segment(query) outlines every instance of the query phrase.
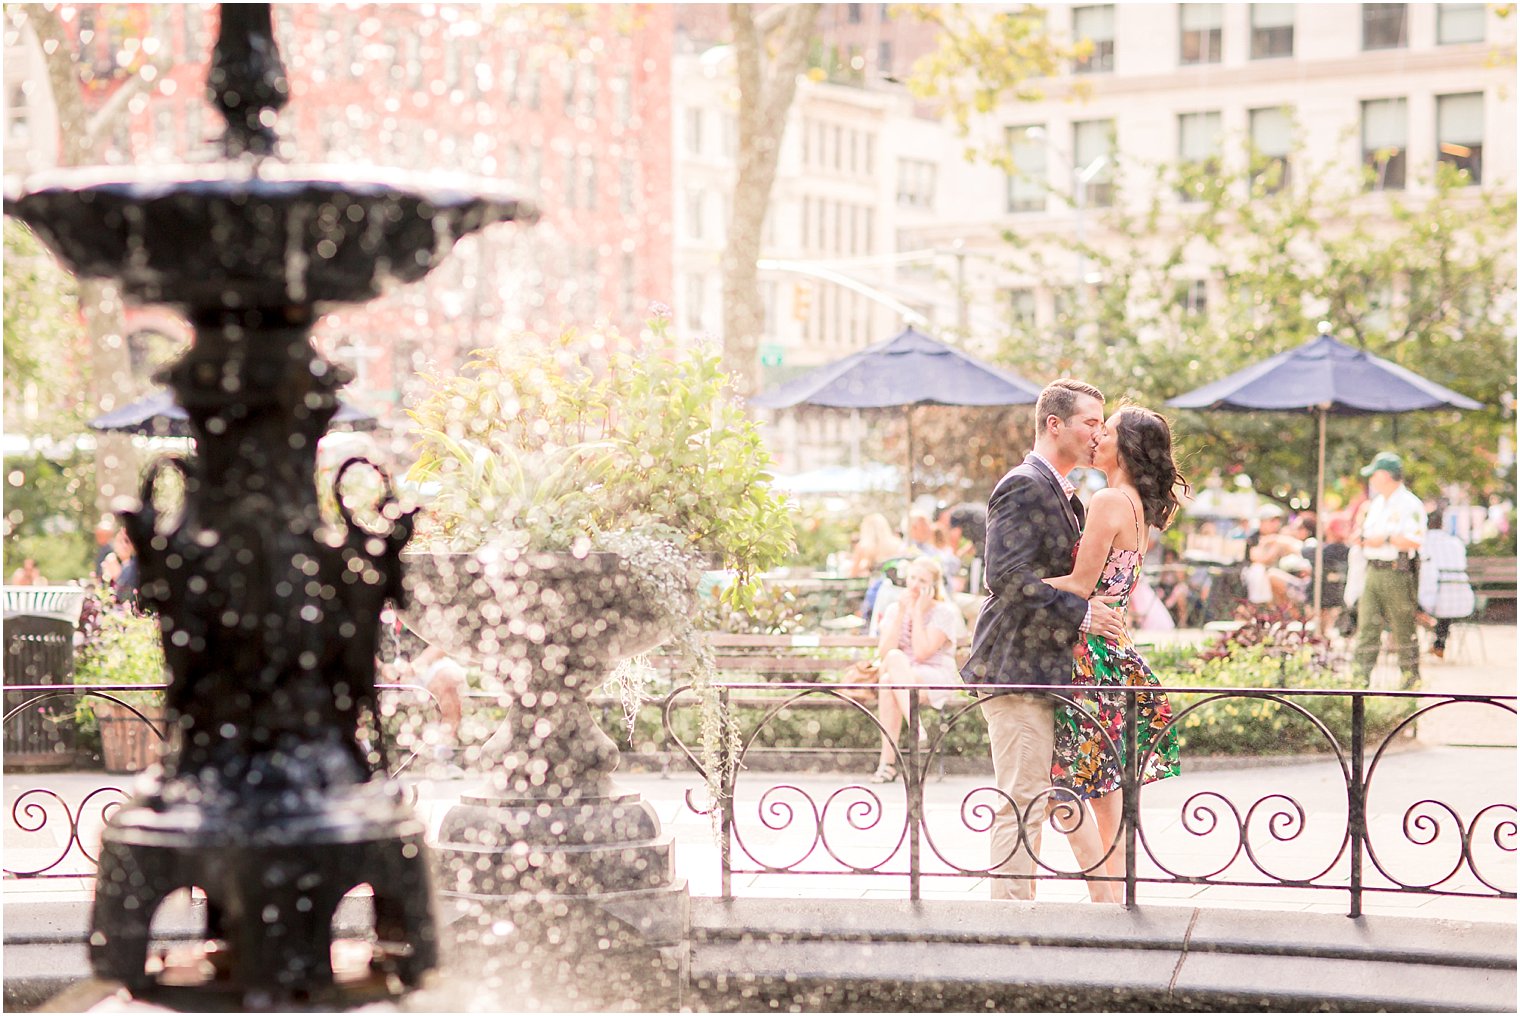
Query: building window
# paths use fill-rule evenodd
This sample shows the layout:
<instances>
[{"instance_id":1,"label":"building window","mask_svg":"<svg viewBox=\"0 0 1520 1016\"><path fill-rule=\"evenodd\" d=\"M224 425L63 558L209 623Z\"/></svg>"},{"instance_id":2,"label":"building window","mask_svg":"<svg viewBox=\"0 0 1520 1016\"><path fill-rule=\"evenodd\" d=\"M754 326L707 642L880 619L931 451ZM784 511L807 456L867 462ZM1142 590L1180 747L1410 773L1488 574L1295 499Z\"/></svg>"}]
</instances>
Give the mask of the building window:
<instances>
[{"instance_id":1,"label":"building window","mask_svg":"<svg viewBox=\"0 0 1520 1016\"><path fill-rule=\"evenodd\" d=\"M203 48L201 40L203 21L202 11L196 4L187 4L182 9L182 27L181 50L186 62L201 58Z\"/></svg>"},{"instance_id":2,"label":"building window","mask_svg":"<svg viewBox=\"0 0 1520 1016\"><path fill-rule=\"evenodd\" d=\"M630 317L635 313L636 305L637 280L634 254L625 252L621 257L621 294L620 298L621 314L625 317Z\"/></svg>"},{"instance_id":3,"label":"building window","mask_svg":"<svg viewBox=\"0 0 1520 1016\"><path fill-rule=\"evenodd\" d=\"M685 146L688 154L696 156L702 155L703 149L703 140L702 135L703 129L704 111L699 107L687 107L685 114Z\"/></svg>"},{"instance_id":4,"label":"building window","mask_svg":"<svg viewBox=\"0 0 1520 1016\"><path fill-rule=\"evenodd\" d=\"M582 115L595 118L599 83L596 66L590 62L578 64L578 89L580 100L580 111Z\"/></svg>"},{"instance_id":5,"label":"building window","mask_svg":"<svg viewBox=\"0 0 1520 1016\"><path fill-rule=\"evenodd\" d=\"M1363 51L1407 47L1407 3L1387 4L1366 3L1361 6Z\"/></svg>"},{"instance_id":6,"label":"building window","mask_svg":"<svg viewBox=\"0 0 1520 1016\"><path fill-rule=\"evenodd\" d=\"M1009 307L1011 323L1017 328L1027 330L1034 328L1037 320L1036 303L1036 294L1032 288L1015 288L1008 291Z\"/></svg>"},{"instance_id":7,"label":"building window","mask_svg":"<svg viewBox=\"0 0 1520 1016\"><path fill-rule=\"evenodd\" d=\"M1179 284L1176 291L1176 303L1185 316L1202 317L1207 313L1208 300L1207 281L1203 279L1193 279Z\"/></svg>"},{"instance_id":8,"label":"building window","mask_svg":"<svg viewBox=\"0 0 1520 1016\"><path fill-rule=\"evenodd\" d=\"M722 154L726 159L733 159L737 156L738 136L738 120L734 114L724 112L720 114L720 142Z\"/></svg>"},{"instance_id":9,"label":"building window","mask_svg":"<svg viewBox=\"0 0 1520 1016\"><path fill-rule=\"evenodd\" d=\"M1251 110L1249 114L1251 142L1255 151L1252 169L1252 184L1264 193L1274 193L1286 187L1290 181L1289 155L1292 143L1292 121L1288 110L1279 107Z\"/></svg>"},{"instance_id":10,"label":"building window","mask_svg":"<svg viewBox=\"0 0 1520 1016\"><path fill-rule=\"evenodd\" d=\"M1219 63L1221 59L1222 3L1183 3L1179 5L1181 34L1180 43L1180 64L1187 65Z\"/></svg>"},{"instance_id":11,"label":"building window","mask_svg":"<svg viewBox=\"0 0 1520 1016\"><path fill-rule=\"evenodd\" d=\"M1075 73L1087 73L1110 72L1114 70L1114 4L1073 7L1073 34L1078 41L1087 40L1091 42L1091 51L1088 56L1080 60L1074 68Z\"/></svg>"},{"instance_id":12,"label":"building window","mask_svg":"<svg viewBox=\"0 0 1520 1016\"><path fill-rule=\"evenodd\" d=\"M619 197L619 206L621 214L630 215L635 211L635 180L634 163L625 157L620 164Z\"/></svg>"},{"instance_id":13,"label":"building window","mask_svg":"<svg viewBox=\"0 0 1520 1016\"><path fill-rule=\"evenodd\" d=\"M631 75L624 70L615 80L613 86L617 123L627 124L631 121L633 113L633 87Z\"/></svg>"},{"instance_id":14,"label":"building window","mask_svg":"<svg viewBox=\"0 0 1520 1016\"><path fill-rule=\"evenodd\" d=\"M932 209L934 204L937 170L937 166L931 162L914 159L900 159L898 166L897 204L902 207Z\"/></svg>"},{"instance_id":15,"label":"building window","mask_svg":"<svg viewBox=\"0 0 1520 1016\"><path fill-rule=\"evenodd\" d=\"M1202 178L1217 173L1221 144L1221 115L1217 112L1179 114L1179 160ZM1181 190L1182 200L1198 200L1197 188L1190 182L1195 173L1189 173L1190 183Z\"/></svg>"},{"instance_id":16,"label":"building window","mask_svg":"<svg viewBox=\"0 0 1520 1016\"><path fill-rule=\"evenodd\" d=\"M893 72L893 49L891 41L880 41L878 45L877 62L877 69L880 74L889 75Z\"/></svg>"},{"instance_id":17,"label":"building window","mask_svg":"<svg viewBox=\"0 0 1520 1016\"><path fill-rule=\"evenodd\" d=\"M596 210L598 205L598 184L595 158L588 156L582 160L582 171L584 186L584 207L589 210Z\"/></svg>"},{"instance_id":18,"label":"building window","mask_svg":"<svg viewBox=\"0 0 1520 1016\"><path fill-rule=\"evenodd\" d=\"M508 103L515 105L519 99L519 88L521 73L521 56L517 50L511 50L506 53L501 73L503 86ZM419 54L414 66L420 76L421 70L420 47Z\"/></svg>"},{"instance_id":19,"label":"building window","mask_svg":"<svg viewBox=\"0 0 1520 1016\"><path fill-rule=\"evenodd\" d=\"M1483 95L1479 93L1437 96L1437 131L1438 161L1467 172L1470 184L1480 184L1484 135L1483 111Z\"/></svg>"},{"instance_id":20,"label":"building window","mask_svg":"<svg viewBox=\"0 0 1520 1016\"><path fill-rule=\"evenodd\" d=\"M1441 45L1484 41L1485 35L1486 5L1478 3L1441 3L1437 5L1437 42Z\"/></svg>"},{"instance_id":21,"label":"building window","mask_svg":"<svg viewBox=\"0 0 1520 1016\"><path fill-rule=\"evenodd\" d=\"M564 112L568 115L574 115L576 111L576 93L578 77L578 68L576 62L572 61L565 64L562 72L563 104ZM448 50L453 50L454 46L448 46Z\"/></svg>"},{"instance_id":22,"label":"building window","mask_svg":"<svg viewBox=\"0 0 1520 1016\"><path fill-rule=\"evenodd\" d=\"M579 190L579 173L575 154L571 152L566 154L565 158L563 196L564 205L567 209L576 207Z\"/></svg>"},{"instance_id":23,"label":"building window","mask_svg":"<svg viewBox=\"0 0 1520 1016\"><path fill-rule=\"evenodd\" d=\"M847 19L849 24L858 24L862 23L862 9L863 5L859 3L849 3L847 6Z\"/></svg>"},{"instance_id":24,"label":"building window","mask_svg":"<svg viewBox=\"0 0 1520 1016\"><path fill-rule=\"evenodd\" d=\"M1374 190L1403 189L1405 182L1407 135L1406 99L1394 99L1363 101L1362 106L1362 140L1363 162L1370 174L1368 188Z\"/></svg>"},{"instance_id":25,"label":"building window","mask_svg":"<svg viewBox=\"0 0 1520 1016\"><path fill-rule=\"evenodd\" d=\"M1007 178L1007 211L1012 212L1043 211L1046 207L1048 187L1047 150L1043 135L1044 127L1009 127L1006 134L1012 166Z\"/></svg>"},{"instance_id":26,"label":"building window","mask_svg":"<svg viewBox=\"0 0 1520 1016\"><path fill-rule=\"evenodd\" d=\"M1250 59L1264 59L1289 57L1293 56L1295 5L1284 3L1252 3L1251 9Z\"/></svg>"},{"instance_id":27,"label":"building window","mask_svg":"<svg viewBox=\"0 0 1520 1016\"><path fill-rule=\"evenodd\" d=\"M1112 142L1114 131L1114 121L1106 119L1073 123L1073 141L1074 171L1077 175L1074 185L1081 193L1073 193L1073 198L1088 207L1109 207L1114 201Z\"/></svg>"},{"instance_id":28,"label":"building window","mask_svg":"<svg viewBox=\"0 0 1520 1016\"><path fill-rule=\"evenodd\" d=\"M692 273L686 276L684 318L686 326L691 329L699 329L703 328L704 310L705 280L700 274Z\"/></svg>"},{"instance_id":29,"label":"building window","mask_svg":"<svg viewBox=\"0 0 1520 1016\"><path fill-rule=\"evenodd\" d=\"M687 236L692 239L702 239L704 235L703 213L704 199L704 194L700 189L687 189L685 197L687 228Z\"/></svg>"}]
</instances>

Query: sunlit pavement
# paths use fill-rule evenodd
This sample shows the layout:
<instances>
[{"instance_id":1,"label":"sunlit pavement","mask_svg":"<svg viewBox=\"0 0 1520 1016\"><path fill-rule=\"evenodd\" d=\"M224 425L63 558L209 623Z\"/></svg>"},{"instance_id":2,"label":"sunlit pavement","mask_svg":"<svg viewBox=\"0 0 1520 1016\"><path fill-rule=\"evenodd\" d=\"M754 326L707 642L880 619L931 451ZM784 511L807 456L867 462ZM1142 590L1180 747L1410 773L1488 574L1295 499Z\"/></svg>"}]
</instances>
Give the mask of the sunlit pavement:
<instances>
[{"instance_id":1,"label":"sunlit pavement","mask_svg":"<svg viewBox=\"0 0 1520 1016\"><path fill-rule=\"evenodd\" d=\"M1140 884L1141 905L1236 908L1345 914L1350 906L1348 891L1259 884L1283 879L1344 883L1348 862L1335 860L1346 834L1346 787L1335 760L1190 771L1184 758L1184 775L1149 786L1143 796L1141 877L1207 875L1255 885ZM1363 878L1371 885L1435 883L1448 891L1483 893L1516 885L1514 835L1498 827L1513 820L1516 796L1515 719L1493 707L1463 704L1440 709L1419 723L1417 740L1388 753L1371 772L1368 851ZM735 873L731 888L736 897L907 899L909 885L904 784L868 785L860 774L775 774L747 771L738 780L737 866L791 867L796 873ZM69 837L71 815L80 822L80 840L93 854L102 822L99 806L78 808L100 787L130 787L131 778L91 773L8 773L4 778L5 868L32 871L58 861ZM987 840L976 804L992 802L983 776L930 777L926 790L926 829L921 848L922 896L928 899L986 899L986 879L948 874L953 868L986 864ZM709 817L688 808L687 795L702 803L700 782L673 767L670 776L639 772L618 777L621 785L644 796L676 843L676 867L695 896L721 895L719 848ZM1427 691L1515 693L1515 629L1490 625L1470 634L1464 651L1421 662ZM1364 913L1514 923L1514 901L1368 891L1363 898ZM4 879L5 904L88 900L93 879L84 877ZM416 780L419 807L435 830L448 806L473 782L467 777ZM1088 896L1080 879L1042 881L1038 899L1078 903ZM1064 837L1046 827L1043 861L1058 872L1076 869ZM86 874L91 867L76 847L51 870ZM1462 861L1463 829L1469 831L1478 874ZM815 842L814 809L823 813L826 837ZM848 866L892 874L850 874ZM1373 684L1398 679L1379 670ZM1237 832L1247 824L1246 850Z\"/></svg>"}]
</instances>

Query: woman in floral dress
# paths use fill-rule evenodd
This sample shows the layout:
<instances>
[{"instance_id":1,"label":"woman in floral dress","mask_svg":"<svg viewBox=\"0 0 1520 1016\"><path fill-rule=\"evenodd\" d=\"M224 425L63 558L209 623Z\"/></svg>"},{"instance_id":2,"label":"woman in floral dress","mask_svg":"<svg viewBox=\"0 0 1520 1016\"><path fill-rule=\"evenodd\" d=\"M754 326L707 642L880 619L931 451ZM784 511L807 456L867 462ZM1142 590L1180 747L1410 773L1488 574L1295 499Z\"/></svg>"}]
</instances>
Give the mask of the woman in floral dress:
<instances>
[{"instance_id":1,"label":"woman in floral dress","mask_svg":"<svg viewBox=\"0 0 1520 1016\"><path fill-rule=\"evenodd\" d=\"M1190 488L1174 465L1170 428L1160 415L1137 406L1124 406L1108 419L1093 464L1106 473L1108 486L1093 496L1071 574L1044 580L1053 586L1085 597L1100 596L1123 611L1138 580L1148 525L1164 531ZM1118 837L1122 816L1122 778L1125 768L1125 695L1077 692L1072 696L1084 710L1058 702L1051 782L1079 798L1080 820L1070 805L1053 804L1057 828L1066 833L1078 862L1088 874L1124 878L1124 859ZM1097 686L1158 685L1158 681L1126 632L1116 640L1085 634L1075 649L1072 684ZM1139 693L1137 741L1142 783L1178 774L1178 749L1168 700L1163 694ZM1123 896L1121 882L1088 882L1093 902L1119 902Z\"/></svg>"}]
</instances>

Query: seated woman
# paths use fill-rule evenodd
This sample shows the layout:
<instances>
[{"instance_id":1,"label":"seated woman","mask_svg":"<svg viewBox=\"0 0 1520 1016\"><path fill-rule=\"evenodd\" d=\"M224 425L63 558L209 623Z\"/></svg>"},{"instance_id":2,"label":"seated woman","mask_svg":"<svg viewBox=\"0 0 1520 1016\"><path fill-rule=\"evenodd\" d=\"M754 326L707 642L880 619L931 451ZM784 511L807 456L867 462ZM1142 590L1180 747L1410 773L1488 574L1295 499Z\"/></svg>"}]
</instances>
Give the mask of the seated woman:
<instances>
[{"instance_id":1,"label":"seated woman","mask_svg":"<svg viewBox=\"0 0 1520 1016\"><path fill-rule=\"evenodd\" d=\"M881 626L879 716L884 731L878 767L869 780L878 784L896 780L895 749L898 736L909 709L910 688L889 686L957 684L960 680L954 657L955 643L964 628L957 609L945 596L942 569L936 558L922 555L909 564L907 591L886 609ZM919 702L941 709L950 694L946 689L924 691ZM927 741L927 734L920 722L916 735L921 746Z\"/></svg>"}]
</instances>

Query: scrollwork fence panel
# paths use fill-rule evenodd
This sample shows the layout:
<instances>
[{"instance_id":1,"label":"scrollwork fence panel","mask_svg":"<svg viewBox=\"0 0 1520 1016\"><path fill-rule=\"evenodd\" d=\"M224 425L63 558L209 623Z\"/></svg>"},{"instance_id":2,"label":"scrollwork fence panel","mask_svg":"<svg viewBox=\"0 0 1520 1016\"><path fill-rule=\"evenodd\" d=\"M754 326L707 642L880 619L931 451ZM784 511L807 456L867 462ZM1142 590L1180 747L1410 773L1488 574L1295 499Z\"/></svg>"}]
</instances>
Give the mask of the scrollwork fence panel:
<instances>
[{"instance_id":1,"label":"scrollwork fence panel","mask_svg":"<svg viewBox=\"0 0 1520 1016\"><path fill-rule=\"evenodd\" d=\"M95 875L99 835L111 814L129 798L131 775L119 775L120 785L92 785L80 797L78 773L51 771L24 778L40 785L25 786L9 798L6 857L0 871L5 878L89 878ZM23 698L0 721L58 700L98 699L126 709L128 722L139 724L160 744L169 736L162 722L133 702L143 694L163 694L166 684L98 685L71 685L7 685L6 693ZM386 735L387 720L406 709L438 712L438 700L426 689L408 684L381 684L380 715L370 719L379 731L367 739L376 765L395 777L410 769L423 746L421 737L403 735L392 742ZM405 790L415 803L417 788L410 786Z\"/></svg>"},{"instance_id":2,"label":"scrollwork fence panel","mask_svg":"<svg viewBox=\"0 0 1520 1016\"><path fill-rule=\"evenodd\" d=\"M955 794L936 793L933 775L952 732L979 711L978 697L1025 693L1049 696L1081 712L1102 752L1120 761L1124 799L1119 829L1099 845L1100 857L1074 866L1040 857L1036 878L1123 882L1125 903L1135 906L1145 885L1279 887L1347 894L1349 916L1359 916L1367 893L1515 899L1516 814L1514 800L1481 799L1486 784L1479 778L1460 788L1419 786L1418 780L1379 778L1423 717L1444 709L1497 709L1514 716L1516 696L1335 689L1273 689L1106 688L1103 693L1125 696L1128 719L1120 745L1101 730L1088 706L1091 687L984 686L975 693L956 686L932 738L893 749L903 781L877 785L853 781L826 790L766 777L749 767L769 724L806 699L822 697L858 711L875 734L883 730L873 711L842 694L837 685L796 682L723 682L721 701L732 718L734 701L761 705L719 785L718 801L687 801L692 810L718 813L723 896L732 898L734 876L862 875L906 880L910 899L920 899L925 878L1005 878L988 852L987 834L999 809L1020 807L991 782ZM1136 695L1154 692L1191 699L1172 716L1171 726L1184 732L1212 711L1231 718L1243 731L1261 722L1324 764L1267 769L1248 789L1187 785L1140 784L1156 745L1135 745ZM1066 789L1052 785L1026 806L1067 832L1093 820ZM665 733L672 746L705 778L695 753L677 736L674 715L694 703L687 688L676 688L664 701ZM907 731L919 730L921 686L911 686ZM1123 856L1122 876L1104 872L1111 858ZM1512 772L1514 749L1497 750Z\"/></svg>"}]
</instances>

